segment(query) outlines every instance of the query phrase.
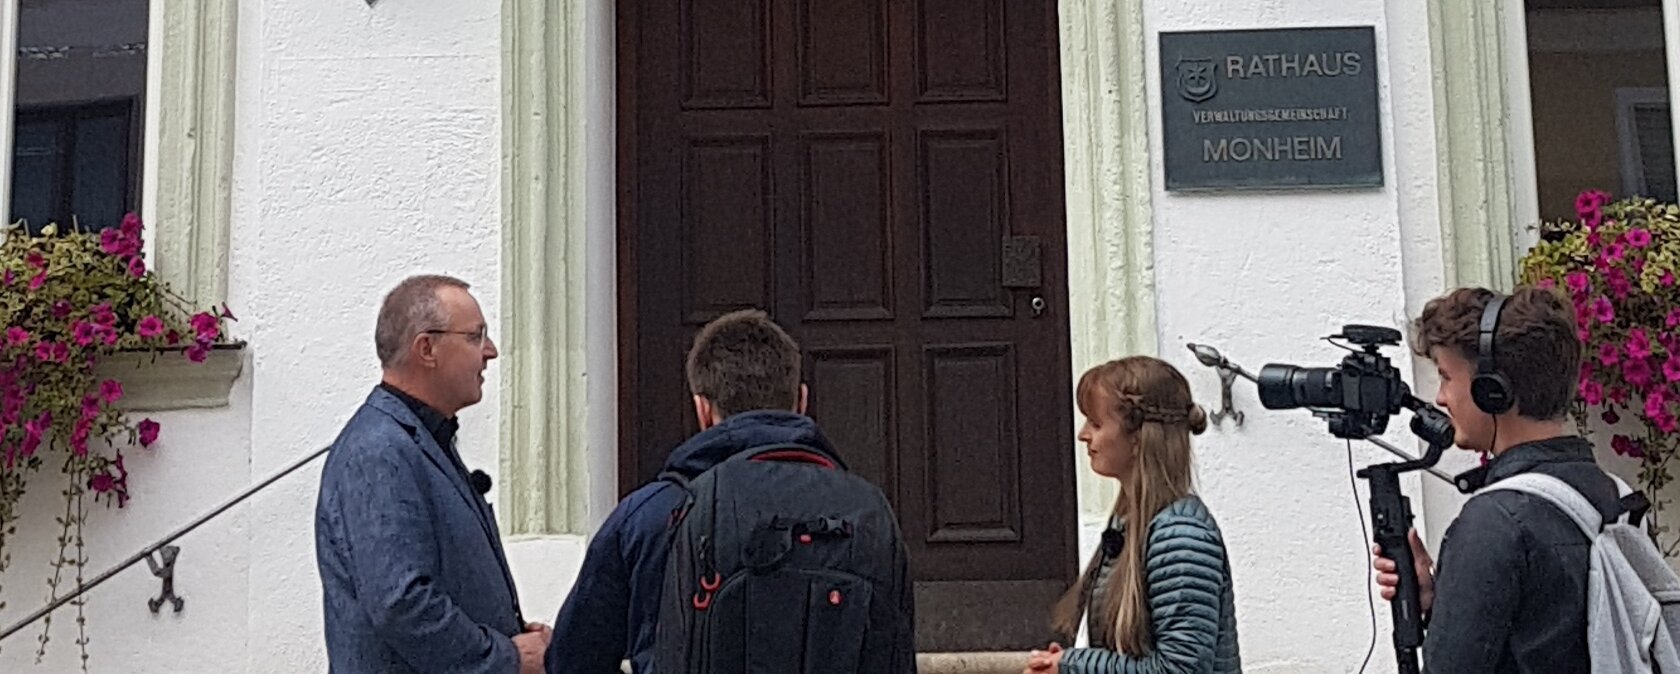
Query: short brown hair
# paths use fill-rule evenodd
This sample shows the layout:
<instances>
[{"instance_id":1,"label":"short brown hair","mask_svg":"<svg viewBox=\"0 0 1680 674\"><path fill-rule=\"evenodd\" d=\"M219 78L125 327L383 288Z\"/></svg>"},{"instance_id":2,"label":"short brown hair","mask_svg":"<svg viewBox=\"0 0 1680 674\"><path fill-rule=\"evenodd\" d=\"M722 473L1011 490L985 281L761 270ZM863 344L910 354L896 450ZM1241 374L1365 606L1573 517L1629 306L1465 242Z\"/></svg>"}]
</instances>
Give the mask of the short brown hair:
<instances>
[{"instance_id":1,"label":"short brown hair","mask_svg":"<svg viewBox=\"0 0 1680 674\"><path fill-rule=\"evenodd\" d=\"M749 309L729 313L708 323L696 336L686 362L686 373L691 393L709 399L724 417L744 412L768 409L793 410L798 402L801 379L801 357L797 343L762 311Z\"/></svg>"},{"instance_id":2,"label":"short brown hair","mask_svg":"<svg viewBox=\"0 0 1680 674\"><path fill-rule=\"evenodd\" d=\"M402 363L415 337L424 331L445 328L450 317L446 315L438 293L441 288L452 287L464 290L470 288L468 283L457 278L440 275L417 275L404 279L386 295L378 315L375 332L376 351L382 366L388 368Z\"/></svg>"},{"instance_id":3,"label":"short brown hair","mask_svg":"<svg viewBox=\"0 0 1680 674\"><path fill-rule=\"evenodd\" d=\"M1521 286L1505 302L1494 337L1495 366L1509 379L1519 415L1536 420L1552 420L1564 417L1575 397L1583 347L1578 334L1574 304L1557 289ZM1414 352L1430 358L1436 348L1451 348L1472 364L1478 361L1480 325L1484 310L1497 294L1484 288L1462 288L1430 301L1414 325Z\"/></svg>"}]
</instances>

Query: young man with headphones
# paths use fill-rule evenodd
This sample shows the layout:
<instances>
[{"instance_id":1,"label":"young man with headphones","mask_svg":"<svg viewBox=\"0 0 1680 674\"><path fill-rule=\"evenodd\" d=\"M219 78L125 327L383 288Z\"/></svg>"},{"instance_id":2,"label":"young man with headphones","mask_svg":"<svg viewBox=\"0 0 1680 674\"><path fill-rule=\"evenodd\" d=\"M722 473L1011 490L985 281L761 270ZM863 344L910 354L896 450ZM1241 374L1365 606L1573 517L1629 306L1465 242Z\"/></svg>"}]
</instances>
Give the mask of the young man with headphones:
<instances>
[{"instance_id":1,"label":"young man with headphones","mask_svg":"<svg viewBox=\"0 0 1680 674\"><path fill-rule=\"evenodd\" d=\"M1436 402L1454 421L1456 446L1485 454L1486 464L1463 475L1475 489L1525 472L1540 472L1566 481L1609 519L1622 513L1616 483L1596 465L1591 443L1568 432L1568 411L1575 398L1583 349L1571 300L1553 289L1524 287L1505 297L1484 289L1459 289L1429 302L1414 327L1414 351L1437 365L1440 381ZM1565 513L1541 498L1513 491L1489 491L1472 497L1446 532L1436 565L1413 531L1412 540L1427 631L1423 648L1424 671L1439 673L1529 673L1568 674L1589 672L1586 607L1590 541ZM1384 597L1392 599L1397 579L1394 562L1379 555L1375 562Z\"/></svg>"}]
</instances>

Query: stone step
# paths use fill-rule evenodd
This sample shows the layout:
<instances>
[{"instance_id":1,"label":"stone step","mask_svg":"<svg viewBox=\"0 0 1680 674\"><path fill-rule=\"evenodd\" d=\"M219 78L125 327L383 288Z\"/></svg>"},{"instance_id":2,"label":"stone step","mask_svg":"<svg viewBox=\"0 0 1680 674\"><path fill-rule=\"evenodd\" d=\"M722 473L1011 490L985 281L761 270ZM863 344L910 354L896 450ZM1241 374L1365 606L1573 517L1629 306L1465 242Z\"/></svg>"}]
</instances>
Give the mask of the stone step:
<instances>
[{"instance_id":1,"label":"stone step","mask_svg":"<svg viewBox=\"0 0 1680 674\"><path fill-rule=\"evenodd\" d=\"M1027 652L952 652L948 653L919 653L917 657L918 674L1021 674L1025 668L1028 657Z\"/></svg>"},{"instance_id":2,"label":"stone step","mask_svg":"<svg viewBox=\"0 0 1680 674\"><path fill-rule=\"evenodd\" d=\"M1025 668L1028 656L1026 652L954 652L950 653L918 653L917 660L918 674L1021 674ZM622 662L621 671L626 673L630 672L629 662Z\"/></svg>"}]
</instances>

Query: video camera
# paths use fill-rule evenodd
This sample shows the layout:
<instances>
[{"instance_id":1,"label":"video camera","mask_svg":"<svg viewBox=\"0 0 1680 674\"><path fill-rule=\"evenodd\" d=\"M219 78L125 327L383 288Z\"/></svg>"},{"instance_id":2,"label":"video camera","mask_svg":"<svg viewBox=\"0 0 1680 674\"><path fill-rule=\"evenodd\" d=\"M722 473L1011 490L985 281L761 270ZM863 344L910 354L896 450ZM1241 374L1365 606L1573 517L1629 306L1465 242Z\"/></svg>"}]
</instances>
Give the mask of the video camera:
<instances>
[{"instance_id":1,"label":"video camera","mask_svg":"<svg viewBox=\"0 0 1680 674\"><path fill-rule=\"evenodd\" d=\"M1257 378L1248 374L1209 347L1188 345L1203 364L1256 381L1263 406L1269 409L1306 408L1329 423L1329 431L1338 438L1367 440L1409 460L1368 466L1358 471L1356 476L1368 481L1373 539L1396 564L1399 581L1391 608L1394 628L1393 641L1399 674L1418 674L1418 653L1423 637L1419 584L1408 538L1414 517L1408 500L1401 491L1399 479L1403 473L1424 469L1451 483L1452 479L1432 469L1454 437L1454 429L1447 414L1414 396L1390 360L1381 353L1381 347L1400 345L1402 334L1396 329L1375 326L1347 325L1326 340L1350 352L1337 367L1308 368L1285 364L1265 364ZM1412 410L1411 431L1429 444L1424 456L1415 459L1378 437L1387 430L1388 419L1403 409ZM1359 348L1340 344L1339 339Z\"/></svg>"},{"instance_id":2,"label":"video camera","mask_svg":"<svg viewBox=\"0 0 1680 674\"><path fill-rule=\"evenodd\" d=\"M1402 336L1398 330L1379 326L1345 325L1341 333L1325 338L1350 352L1337 367L1309 368L1285 364L1266 364L1256 379L1261 404L1268 409L1309 408L1317 416L1327 419L1330 433L1342 439L1365 439L1386 432L1389 418L1406 408L1414 412L1412 431L1431 444L1449 444L1453 438L1449 417L1415 397L1391 361L1380 352L1381 346L1399 346ZM1342 340L1359 348L1352 348L1336 342Z\"/></svg>"}]
</instances>

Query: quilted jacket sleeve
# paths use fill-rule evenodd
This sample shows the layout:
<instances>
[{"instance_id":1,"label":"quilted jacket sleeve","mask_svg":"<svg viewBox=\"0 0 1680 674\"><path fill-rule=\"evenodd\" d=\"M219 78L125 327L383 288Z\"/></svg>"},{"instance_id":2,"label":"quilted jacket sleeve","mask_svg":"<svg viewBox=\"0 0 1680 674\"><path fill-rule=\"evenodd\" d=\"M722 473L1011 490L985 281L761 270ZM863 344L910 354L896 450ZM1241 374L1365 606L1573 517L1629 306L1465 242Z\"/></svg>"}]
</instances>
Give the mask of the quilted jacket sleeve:
<instances>
[{"instance_id":1,"label":"quilted jacket sleeve","mask_svg":"<svg viewBox=\"0 0 1680 674\"><path fill-rule=\"evenodd\" d=\"M1222 592L1228 580L1224 546L1216 525L1200 504L1180 503L1159 514L1151 524L1145 560L1155 648L1138 658L1101 648L1077 648L1064 651L1059 670L1068 674L1209 674L1215 672L1216 650L1220 629Z\"/></svg>"}]
</instances>

